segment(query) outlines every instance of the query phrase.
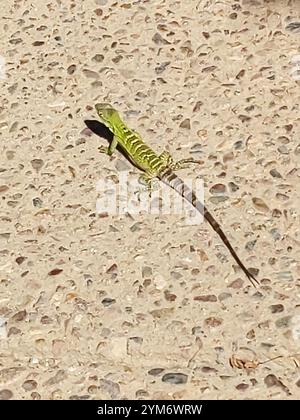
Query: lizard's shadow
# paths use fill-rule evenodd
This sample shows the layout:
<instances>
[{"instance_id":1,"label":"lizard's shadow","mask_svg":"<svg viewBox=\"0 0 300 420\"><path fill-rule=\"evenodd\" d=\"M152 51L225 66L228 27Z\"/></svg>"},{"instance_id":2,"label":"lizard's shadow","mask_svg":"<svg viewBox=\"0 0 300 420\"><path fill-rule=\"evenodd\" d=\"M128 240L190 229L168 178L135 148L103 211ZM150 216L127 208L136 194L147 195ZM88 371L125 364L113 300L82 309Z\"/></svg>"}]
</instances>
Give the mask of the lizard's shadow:
<instances>
[{"instance_id":1,"label":"lizard's shadow","mask_svg":"<svg viewBox=\"0 0 300 420\"><path fill-rule=\"evenodd\" d=\"M113 134L105 125L100 122L96 120L84 120L85 123L88 128L94 133L100 137L104 138L105 139L110 143L112 142L113 138ZM133 162L129 159L129 157L121 146L117 145L117 150L124 156L126 160L130 162L137 168L139 167Z\"/></svg>"},{"instance_id":2,"label":"lizard's shadow","mask_svg":"<svg viewBox=\"0 0 300 420\"><path fill-rule=\"evenodd\" d=\"M100 122L96 120L84 120L84 121L86 125L92 132L101 137L106 139L107 140L111 143L113 139L113 134L105 125Z\"/></svg>"}]
</instances>

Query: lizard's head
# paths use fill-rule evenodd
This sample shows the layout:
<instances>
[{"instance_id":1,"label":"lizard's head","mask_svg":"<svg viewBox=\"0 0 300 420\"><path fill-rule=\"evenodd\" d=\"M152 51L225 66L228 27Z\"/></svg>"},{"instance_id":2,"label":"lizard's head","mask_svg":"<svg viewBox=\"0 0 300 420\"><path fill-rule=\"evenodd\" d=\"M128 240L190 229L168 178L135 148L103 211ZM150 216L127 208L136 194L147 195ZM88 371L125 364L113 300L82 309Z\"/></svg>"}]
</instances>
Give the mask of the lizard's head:
<instances>
[{"instance_id":1,"label":"lizard's head","mask_svg":"<svg viewBox=\"0 0 300 420\"><path fill-rule=\"evenodd\" d=\"M111 129L117 126L120 120L119 114L118 113L113 107L113 106L107 103L97 103L95 106L96 110L101 121L104 124L109 128Z\"/></svg>"}]
</instances>

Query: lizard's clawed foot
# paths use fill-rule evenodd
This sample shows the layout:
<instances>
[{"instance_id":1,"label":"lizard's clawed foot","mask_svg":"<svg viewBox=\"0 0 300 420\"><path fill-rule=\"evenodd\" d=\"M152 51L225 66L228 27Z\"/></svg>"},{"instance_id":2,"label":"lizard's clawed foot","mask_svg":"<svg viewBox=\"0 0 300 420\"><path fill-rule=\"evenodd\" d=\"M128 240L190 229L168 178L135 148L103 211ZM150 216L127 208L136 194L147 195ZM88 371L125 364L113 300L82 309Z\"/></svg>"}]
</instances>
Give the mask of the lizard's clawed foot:
<instances>
[{"instance_id":1,"label":"lizard's clawed foot","mask_svg":"<svg viewBox=\"0 0 300 420\"><path fill-rule=\"evenodd\" d=\"M109 154L108 153L109 148L105 146L99 146L98 149L99 153Z\"/></svg>"},{"instance_id":2,"label":"lizard's clawed foot","mask_svg":"<svg viewBox=\"0 0 300 420\"><path fill-rule=\"evenodd\" d=\"M113 148L111 147L113 146L108 147L104 146L100 146L99 148L98 146L98 151L101 153L107 154L108 156L112 156L113 153L115 149Z\"/></svg>"}]
</instances>

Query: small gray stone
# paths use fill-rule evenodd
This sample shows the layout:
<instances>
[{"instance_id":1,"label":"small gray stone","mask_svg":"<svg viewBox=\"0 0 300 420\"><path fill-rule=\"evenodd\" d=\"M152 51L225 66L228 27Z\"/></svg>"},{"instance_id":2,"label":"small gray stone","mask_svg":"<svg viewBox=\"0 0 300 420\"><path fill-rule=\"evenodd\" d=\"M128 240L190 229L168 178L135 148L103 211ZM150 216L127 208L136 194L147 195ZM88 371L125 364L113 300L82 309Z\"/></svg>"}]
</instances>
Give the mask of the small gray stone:
<instances>
[{"instance_id":1,"label":"small gray stone","mask_svg":"<svg viewBox=\"0 0 300 420\"><path fill-rule=\"evenodd\" d=\"M160 74L164 72L162 71L166 71L164 70L169 66L170 62L170 61L162 63L160 65L155 68L155 70L156 74Z\"/></svg>"},{"instance_id":2,"label":"small gray stone","mask_svg":"<svg viewBox=\"0 0 300 420\"><path fill-rule=\"evenodd\" d=\"M116 399L119 396L120 392L120 388L119 384L110 380L104 379L100 379L99 384L99 389L103 392L105 392L109 394L112 399Z\"/></svg>"},{"instance_id":3,"label":"small gray stone","mask_svg":"<svg viewBox=\"0 0 300 420\"><path fill-rule=\"evenodd\" d=\"M2 389L4 390L0 390L0 400L8 400L12 398L13 396L13 394L11 390L7 389Z\"/></svg>"},{"instance_id":4,"label":"small gray stone","mask_svg":"<svg viewBox=\"0 0 300 420\"><path fill-rule=\"evenodd\" d=\"M134 223L130 228L130 231L133 232L140 231L141 229L142 224L143 223L138 222Z\"/></svg>"},{"instance_id":5,"label":"small gray stone","mask_svg":"<svg viewBox=\"0 0 300 420\"><path fill-rule=\"evenodd\" d=\"M70 65L67 69L67 73L71 75L76 71L76 66L77 65L74 64Z\"/></svg>"},{"instance_id":6,"label":"small gray stone","mask_svg":"<svg viewBox=\"0 0 300 420\"><path fill-rule=\"evenodd\" d=\"M270 170L270 173L272 177L277 178L282 178L281 174L275 169L271 169L273 170Z\"/></svg>"},{"instance_id":7,"label":"small gray stone","mask_svg":"<svg viewBox=\"0 0 300 420\"><path fill-rule=\"evenodd\" d=\"M170 42L164 39L159 33L155 33L155 34L152 38L153 42L158 45L163 45L170 44Z\"/></svg>"},{"instance_id":8,"label":"small gray stone","mask_svg":"<svg viewBox=\"0 0 300 420\"><path fill-rule=\"evenodd\" d=\"M187 118L185 119L181 122L179 127L182 128L190 130L191 128L190 120L191 119Z\"/></svg>"},{"instance_id":9,"label":"small gray stone","mask_svg":"<svg viewBox=\"0 0 300 420\"><path fill-rule=\"evenodd\" d=\"M33 206L36 207L41 208L43 203L41 199L38 197L34 198L33 199Z\"/></svg>"},{"instance_id":10,"label":"small gray stone","mask_svg":"<svg viewBox=\"0 0 300 420\"><path fill-rule=\"evenodd\" d=\"M270 305L269 307L272 313L279 313L284 311L284 306L281 304L273 304L275 305Z\"/></svg>"},{"instance_id":11,"label":"small gray stone","mask_svg":"<svg viewBox=\"0 0 300 420\"><path fill-rule=\"evenodd\" d=\"M288 30L294 33L300 32L300 22L293 22L289 23L286 27L286 30Z\"/></svg>"},{"instance_id":12,"label":"small gray stone","mask_svg":"<svg viewBox=\"0 0 300 420\"><path fill-rule=\"evenodd\" d=\"M70 398L68 399L73 400L88 400L90 397L90 395L86 395L88 394L80 396L78 395L74 395L70 396Z\"/></svg>"},{"instance_id":13,"label":"small gray stone","mask_svg":"<svg viewBox=\"0 0 300 420\"><path fill-rule=\"evenodd\" d=\"M289 326L291 318L293 317L290 316L287 316L283 317L277 320L275 324L276 324L276 327L281 328L287 328Z\"/></svg>"},{"instance_id":14,"label":"small gray stone","mask_svg":"<svg viewBox=\"0 0 300 420\"><path fill-rule=\"evenodd\" d=\"M162 381L164 382L172 384L183 384L187 383L188 377L188 375L180 373L168 373L164 375L163 374Z\"/></svg>"},{"instance_id":15,"label":"small gray stone","mask_svg":"<svg viewBox=\"0 0 300 420\"><path fill-rule=\"evenodd\" d=\"M142 269L142 277L144 278L151 277L152 275L152 268L147 266L144 266Z\"/></svg>"},{"instance_id":16,"label":"small gray stone","mask_svg":"<svg viewBox=\"0 0 300 420\"><path fill-rule=\"evenodd\" d=\"M44 165L44 161L41 159L33 159L32 161L31 159L31 164L33 168L37 171L39 171L42 167Z\"/></svg>"},{"instance_id":17,"label":"small gray stone","mask_svg":"<svg viewBox=\"0 0 300 420\"><path fill-rule=\"evenodd\" d=\"M22 388L26 391L31 391L37 387L37 382L34 380L27 380L22 384Z\"/></svg>"},{"instance_id":18,"label":"small gray stone","mask_svg":"<svg viewBox=\"0 0 300 420\"><path fill-rule=\"evenodd\" d=\"M148 373L149 375L153 376L157 376L161 374L165 369L161 368L154 368L148 371Z\"/></svg>"},{"instance_id":19,"label":"small gray stone","mask_svg":"<svg viewBox=\"0 0 300 420\"><path fill-rule=\"evenodd\" d=\"M103 61L104 59L104 55L100 54L96 54L92 59L94 61L99 63Z\"/></svg>"},{"instance_id":20,"label":"small gray stone","mask_svg":"<svg viewBox=\"0 0 300 420\"><path fill-rule=\"evenodd\" d=\"M107 307L117 302L115 301L117 300L110 298L104 298L101 303L106 307Z\"/></svg>"}]
</instances>

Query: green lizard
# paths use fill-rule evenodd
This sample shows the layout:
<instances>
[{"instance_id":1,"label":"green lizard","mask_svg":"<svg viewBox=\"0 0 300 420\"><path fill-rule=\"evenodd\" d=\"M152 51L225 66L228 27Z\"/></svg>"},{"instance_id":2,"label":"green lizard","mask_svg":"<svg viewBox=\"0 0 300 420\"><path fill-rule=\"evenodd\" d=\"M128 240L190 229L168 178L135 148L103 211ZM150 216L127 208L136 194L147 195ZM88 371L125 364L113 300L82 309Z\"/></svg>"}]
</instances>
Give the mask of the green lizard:
<instances>
[{"instance_id":1,"label":"green lizard","mask_svg":"<svg viewBox=\"0 0 300 420\"><path fill-rule=\"evenodd\" d=\"M146 184L150 190L153 178L157 178L176 191L204 216L204 217L220 237L233 257L236 262L243 271L254 286L257 279L252 275L241 261L218 223L207 209L197 198L195 193L173 172L186 167L186 163L196 163L195 159L185 159L175 162L166 150L162 154L158 155L144 142L139 134L127 127L116 110L110 104L104 103L97 103L95 107L102 123L108 127L113 134L113 140L108 147L101 146L98 150L111 156L119 144L123 149L127 157L139 168L144 172L140 180Z\"/></svg>"}]
</instances>

